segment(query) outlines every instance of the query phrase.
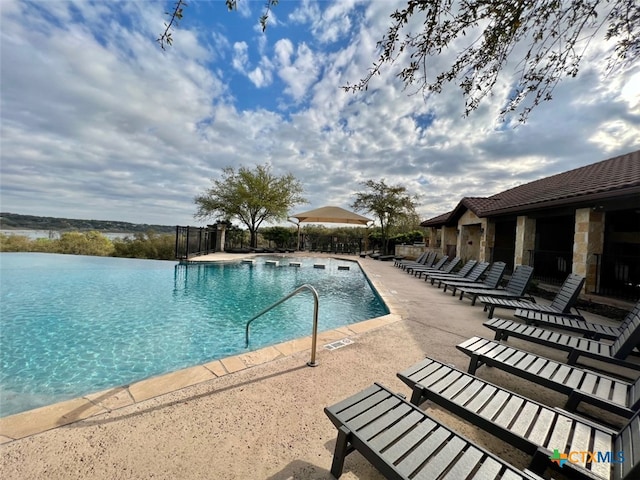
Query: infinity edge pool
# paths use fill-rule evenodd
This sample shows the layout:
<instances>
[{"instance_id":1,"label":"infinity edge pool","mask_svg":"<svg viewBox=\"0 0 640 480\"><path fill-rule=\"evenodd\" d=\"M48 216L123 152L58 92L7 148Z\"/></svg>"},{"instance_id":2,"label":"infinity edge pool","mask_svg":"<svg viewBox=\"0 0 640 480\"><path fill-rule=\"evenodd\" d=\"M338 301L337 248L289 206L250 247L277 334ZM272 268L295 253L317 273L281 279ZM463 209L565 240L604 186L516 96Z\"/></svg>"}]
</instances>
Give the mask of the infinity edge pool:
<instances>
[{"instance_id":1,"label":"infinity edge pool","mask_svg":"<svg viewBox=\"0 0 640 480\"><path fill-rule=\"evenodd\" d=\"M142 380L128 385L116 387L87 395L0 418L0 444L9 442L104 413L135 404L194 385L295 354L311 350L311 335L248 352L220 359ZM367 274L365 266L357 259L327 254L327 258L337 258L358 263L374 291L385 302L390 314L318 333L317 342L317 352L321 352L326 344L368 331L401 320L392 298L377 284L376 280ZM238 259L238 255L222 259L220 254L215 254L216 258L201 257L191 261L220 262ZM314 252L313 256L322 256Z\"/></svg>"}]
</instances>

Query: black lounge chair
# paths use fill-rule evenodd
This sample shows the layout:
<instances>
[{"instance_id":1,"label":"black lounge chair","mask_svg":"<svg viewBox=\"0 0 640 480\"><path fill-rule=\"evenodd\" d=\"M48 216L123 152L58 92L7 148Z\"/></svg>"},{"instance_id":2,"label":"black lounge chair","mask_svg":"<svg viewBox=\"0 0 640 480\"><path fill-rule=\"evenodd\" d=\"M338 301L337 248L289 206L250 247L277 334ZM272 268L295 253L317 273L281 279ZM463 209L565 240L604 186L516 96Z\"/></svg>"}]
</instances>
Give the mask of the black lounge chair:
<instances>
[{"instance_id":1,"label":"black lounge chair","mask_svg":"<svg viewBox=\"0 0 640 480\"><path fill-rule=\"evenodd\" d=\"M445 255L441 258L431 266L423 265L418 265L408 266L405 270L406 272L411 274L416 275L416 270L420 271L433 270L433 269L440 270L444 269L451 262L447 263L448 257L449 256Z\"/></svg>"},{"instance_id":2,"label":"black lounge chair","mask_svg":"<svg viewBox=\"0 0 640 480\"><path fill-rule=\"evenodd\" d=\"M409 265L416 265L420 264L421 265L425 263L431 254L432 253L426 251L421 254L414 260L408 260L403 257L394 261L394 266L404 269Z\"/></svg>"},{"instance_id":3,"label":"black lounge chair","mask_svg":"<svg viewBox=\"0 0 640 480\"><path fill-rule=\"evenodd\" d=\"M427 279L431 281L432 286L436 282L438 282L437 287L442 286L443 282L447 280L452 280L456 279L462 281L468 281L475 282L479 280L489 267L489 262L476 262L469 272L463 272L462 268L458 274L434 275L430 275ZM424 281L427 281L426 277Z\"/></svg>"},{"instance_id":4,"label":"black lounge chair","mask_svg":"<svg viewBox=\"0 0 640 480\"><path fill-rule=\"evenodd\" d=\"M506 298L514 300L518 300L527 299L535 303L534 298L526 293L531 281L533 270L532 266L520 265L516 267L505 288L487 289L478 286L470 287L459 287L460 293L459 299L462 300L464 295L469 295L472 299L471 305L475 305L477 297L481 295L494 298Z\"/></svg>"},{"instance_id":5,"label":"black lounge chair","mask_svg":"<svg viewBox=\"0 0 640 480\"><path fill-rule=\"evenodd\" d=\"M531 470L539 472L548 467L556 468L568 476L593 479L635 480L640 478L640 411L635 413L621 430L616 431L561 409L552 408L485 381L454 368L443 365L439 374L416 383L409 372L401 372L398 376L413 389L412 402L419 403L423 400L431 401L532 456ZM561 455L569 456L572 452L609 452L611 463L600 462L587 459L585 455L579 458L565 458L567 462L560 462Z\"/></svg>"},{"instance_id":6,"label":"black lounge chair","mask_svg":"<svg viewBox=\"0 0 640 480\"><path fill-rule=\"evenodd\" d=\"M488 312L488 318L492 317L496 307L511 309L521 309L537 311L548 313L559 313L580 318L584 318L578 313L572 315L571 310L576 303L581 290L585 282L585 278L571 273L564 282L560 289L555 296L551 304L545 305L524 301L491 297L484 295L479 296L478 300L484 304L484 310Z\"/></svg>"},{"instance_id":7,"label":"black lounge chair","mask_svg":"<svg viewBox=\"0 0 640 480\"><path fill-rule=\"evenodd\" d=\"M452 280L444 281L444 292L446 292L449 287L452 291L452 296L455 296L457 289L466 287L470 288L495 289L499 286L505 271L507 265L503 262L494 262L489 268L485 278L481 281L474 281Z\"/></svg>"},{"instance_id":8,"label":"black lounge chair","mask_svg":"<svg viewBox=\"0 0 640 480\"><path fill-rule=\"evenodd\" d=\"M572 411L577 409L579 404L583 402L624 417L630 418L640 407L640 377L633 382L623 380L607 376L600 373L556 361L498 342L480 337L473 337L458 345L458 349L470 357L468 373L475 374L478 367L485 365L503 370L509 373L568 396L568 400L564 408Z\"/></svg>"},{"instance_id":9,"label":"black lounge chair","mask_svg":"<svg viewBox=\"0 0 640 480\"><path fill-rule=\"evenodd\" d=\"M627 358L640 343L640 322L628 324L612 344L606 343L583 337L574 336L524 324L516 321L494 318L482 324L495 331L495 341L507 340L510 336L570 353L567 360L568 364L575 364L580 357L590 358L632 369L640 370L640 363L628 362Z\"/></svg>"},{"instance_id":10,"label":"black lounge chair","mask_svg":"<svg viewBox=\"0 0 640 480\"><path fill-rule=\"evenodd\" d=\"M336 427L338 432L331 470L332 475L337 478L341 476L346 455L357 449L387 479L402 479L429 480L447 479L454 480L462 479L543 480L539 476L528 470L521 471L450 429L398 395L391 392L382 385L375 384L370 387L324 410L326 414Z\"/></svg>"},{"instance_id":11,"label":"black lounge chair","mask_svg":"<svg viewBox=\"0 0 640 480\"><path fill-rule=\"evenodd\" d=\"M445 264L441 264L442 259L435 265L431 268L418 268L414 269L413 274L419 278L422 278L422 275L426 275L430 273L440 273L445 274L452 273L454 269L458 266L461 261L461 257L453 257L455 258Z\"/></svg>"},{"instance_id":12,"label":"black lounge chair","mask_svg":"<svg viewBox=\"0 0 640 480\"><path fill-rule=\"evenodd\" d=\"M448 277L460 279L469 274L478 262L475 260L468 260L465 264L460 270L454 273L453 271L446 272L442 271L424 271L420 272L425 276L425 281L427 281L432 275L435 276L447 278Z\"/></svg>"},{"instance_id":13,"label":"black lounge chair","mask_svg":"<svg viewBox=\"0 0 640 480\"><path fill-rule=\"evenodd\" d=\"M598 323L593 323L557 314L551 314L527 310L517 309L514 316L523 320L530 325L555 328L583 334L583 336L597 340L604 339L615 340L629 324L635 322L636 325L640 324L640 300L626 316L619 326L611 326Z\"/></svg>"}]
</instances>

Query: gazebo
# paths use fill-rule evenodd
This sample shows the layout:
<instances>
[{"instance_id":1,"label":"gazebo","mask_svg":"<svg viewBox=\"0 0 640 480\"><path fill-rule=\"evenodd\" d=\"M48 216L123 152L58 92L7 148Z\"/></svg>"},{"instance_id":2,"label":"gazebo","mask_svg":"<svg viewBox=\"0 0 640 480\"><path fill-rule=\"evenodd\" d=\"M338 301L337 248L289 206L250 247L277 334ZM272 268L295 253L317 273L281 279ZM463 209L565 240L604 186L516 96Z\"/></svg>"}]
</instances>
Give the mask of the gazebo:
<instances>
[{"instance_id":1,"label":"gazebo","mask_svg":"<svg viewBox=\"0 0 640 480\"><path fill-rule=\"evenodd\" d=\"M326 206L320 208L292 215L289 218L290 221L298 226L298 243L297 247L299 250L300 236L300 224L304 222L309 223L335 223L368 226L373 220L358 214L336 206ZM290 219L296 219L296 222Z\"/></svg>"}]
</instances>

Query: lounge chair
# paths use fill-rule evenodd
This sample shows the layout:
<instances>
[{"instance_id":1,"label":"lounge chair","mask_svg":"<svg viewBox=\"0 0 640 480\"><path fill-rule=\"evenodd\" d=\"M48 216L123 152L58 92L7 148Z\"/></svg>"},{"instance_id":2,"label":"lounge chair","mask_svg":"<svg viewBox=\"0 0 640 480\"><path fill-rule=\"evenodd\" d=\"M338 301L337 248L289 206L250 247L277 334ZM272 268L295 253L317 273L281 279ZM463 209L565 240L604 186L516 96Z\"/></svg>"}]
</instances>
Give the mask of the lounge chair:
<instances>
[{"instance_id":1,"label":"lounge chair","mask_svg":"<svg viewBox=\"0 0 640 480\"><path fill-rule=\"evenodd\" d=\"M488 312L488 318L492 318L495 308L519 309L532 310L548 313L560 313L568 316L572 315L578 318L583 318L579 313L572 314L571 310L576 303L581 290L585 282L585 278L571 273L564 282L560 289L555 296L551 304L547 305L538 304L531 302L491 297L484 295L479 296L478 300L484 304L484 310Z\"/></svg>"},{"instance_id":2,"label":"lounge chair","mask_svg":"<svg viewBox=\"0 0 640 480\"><path fill-rule=\"evenodd\" d=\"M425 275L429 273L444 273L442 274L452 273L454 269L458 266L461 261L461 257L456 257L448 262L440 266L442 260L435 265L431 268L418 268L414 269L413 274L419 278L422 278L422 275Z\"/></svg>"},{"instance_id":3,"label":"lounge chair","mask_svg":"<svg viewBox=\"0 0 640 480\"><path fill-rule=\"evenodd\" d=\"M447 277L462 278L470 273L477 263L477 260L469 260L462 266L460 270L454 273L452 270L448 272L440 271L421 271L421 274L425 276L425 282L431 275L438 276Z\"/></svg>"},{"instance_id":4,"label":"lounge chair","mask_svg":"<svg viewBox=\"0 0 640 480\"><path fill-rule=\"evenodd\" d=\"M514 316L523 320L530 325L555 328L579 333L588 338L591 338L596 340L607 339L613 340L619 336L629 323L634 322L640 323L640 300L626 316L619 326L611 326L598 323L594 323L588 322L571 317L567 317L559 314L551 314L527 310L517 309Z\"/></svg>"},{"instance_id":5,"label":"lounge chair","mask_svg":"<svg viewBox=\"0 0 640 480\"><path fill-rule=\"evenodd\" d=\"M412 401L429 400L534 457L531 466L532 470L539 472L548 467L555 468L569 476L596 479L637 480L640 476L640 411L635 413L621 430L616 431L561 409L552 408L512 392L451 367L444 366L443 371L434 376L434 380L426 379L416 382L402 371L399 377L413 388ZM610 463L588 459L586 452L608 452ZM574 452L585 452L576 456Z\"/></svg>"},{"instance_id":6,"label":"lounge chair","mask_svg":"<svg viewBox=\"0 0 640 480\"><path fill-rule=\"evenodd\" d=\"M406 272L411 274L416 275L416 270L430 270L434 269L441 270L447 266L451 262L447 263L448 257L449 256L445 255L443 257L431 266L423 265L418 265L408 266L405 270Z\"/></svg>"},{"instance_id":7,"label":"lounge chair","mask_svg":"<svg viewBox=\"0 0 640 480\"><path fill-rule=\"evenodd\" d=\"M456 279L462 281L470 281L474 282L479 280L489 267L489 262L477 262L468 273L464 273L461 268L461 271L457 273L459 274L431 275L424 281L431 280L432 286L436 281L438 289L445 280L452 280Z\"/></svg>"},{"instance_id":8,"label":"lounge chair","mask_svg":"<svg viewBox=\"0 0 640 480\"><path fill-rule=\"evenodd\" d=\"M326 414L336 427L338 432L331 470L332 475L337 478L341 476L346 455L357 449L386 479L410 479L423 480L448 479L454 480L470 478L480 479L527 480L543 480L539 476L529 470L521 471L453 431L418 408L379 384L374 385L324 410Z\"/></svg>"},{"instance_id":9,"label":"lounge chair","mask_svg":"<svg viewBox=\"0 0 640 480\"><path fill-rule=\"evenodd\" d=\"M470 357L468 373L474 374L479 366L484 365L497 368L568 396L564 409L575 410L581 402L587 403L628 418L640 409L640 378L632 382L614 378L592 371L553 360L498 342L478 337L473 337L458 345L458 349Z\"/></svg>"},{"instance_id":10,"label":"lounge chair","mask_svg":"<svg viewBox=\"0 0 640 480\"><path fill-rule=\"evenodd\" d=\"M414 260L408 260L403 257L394 261L394 266L404 269L407 265L416 264L422 264L427 261L427 259L431 253L426 251L421 254Z\"/></svg>"},{"instance_id":11,"label":"lounge chair","mask_svg":"<svg viewBox=\"0 0 640 480\"><path fill-rule=\"evenodd\" d=\"M477 297L481 295L494 298L506 298L514 300L518 300L527 299L535 303L534 298L526 293L532 277L533 271L532 267L524 265L517 265L505 288L487 289L477 286L469 288L465 287L459 287L460 293L459 299L462 300L464 295L469 295L472 299L471 305L475 305Z\"/></svg>"},{"instance_id":12,"label":"lounge chair","mask_svg":"<svg viewBox=\"0 0 640 480\"><path fill-rule=\"evenodd\" d=\"M598 341L587 338L570 335L521 323L516 321L494 318L482 324L495 331L495 341L507 340L510 336L550 347L559 350L569 352L567 362L574 365L580 357L586 357L629 368L640 370L640 363L628 362L627 358L640 343L640 321L629 323L612 344Z\"/></svg>"},{"instance_id":13,"label":"lounge chair","mask_svg":"<svg viewBox=\"0 0 640 480\"><path fill-rule=\"evenodd\" d=\"M408 260L403 261L398 264L398 267L405 271L410 268L419 267L430 266L434 263L437 256L436 252L425 252L414 261Z\"/></svg>"},{"instance_id":14,"label":"lounge chair","mask_svg":"<svg viewBox=\"0 0 640 480\"><path fill-rule=\"evenodd\" d=\"M444 292L446 292L449 287L452 291L452 295L454 297L458 288L468 288L495 289L499 286L505 271L507 265L503 262L494 262L489 268L483 281L472 281L454 280L444 281Z\"/></svg>"}]
</instances>

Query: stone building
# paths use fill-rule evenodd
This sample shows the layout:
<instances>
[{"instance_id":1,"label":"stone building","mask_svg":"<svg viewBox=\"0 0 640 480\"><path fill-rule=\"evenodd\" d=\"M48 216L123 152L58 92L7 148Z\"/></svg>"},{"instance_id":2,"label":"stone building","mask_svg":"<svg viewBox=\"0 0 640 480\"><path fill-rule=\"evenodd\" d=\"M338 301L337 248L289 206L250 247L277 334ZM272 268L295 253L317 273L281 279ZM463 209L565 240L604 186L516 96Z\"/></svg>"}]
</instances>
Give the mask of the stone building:
<instances>
[{"instance_id":1,"label":"stone building","mask_svg":"<svg viewBox=\"0 0 640 480\"><path fill-rule=\"evenodd\" d=\"M471 258L488 261L504 261L511 268L519 264L534 266L534 278L548 283L561 283L570 272L586 276L585 292L616 296L637 300L640 296L640 150L535 181L486 197L464 197L453 210L422 222L422 226L430 229L428 248L450 255L459 255L465 260Z\"/></svg>"}]
</instances>

